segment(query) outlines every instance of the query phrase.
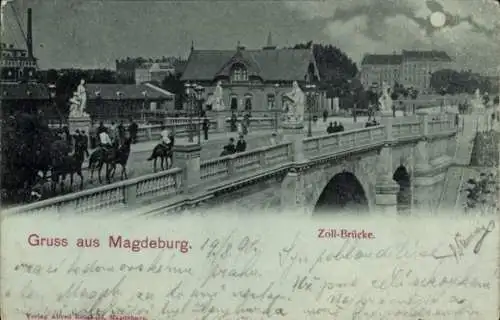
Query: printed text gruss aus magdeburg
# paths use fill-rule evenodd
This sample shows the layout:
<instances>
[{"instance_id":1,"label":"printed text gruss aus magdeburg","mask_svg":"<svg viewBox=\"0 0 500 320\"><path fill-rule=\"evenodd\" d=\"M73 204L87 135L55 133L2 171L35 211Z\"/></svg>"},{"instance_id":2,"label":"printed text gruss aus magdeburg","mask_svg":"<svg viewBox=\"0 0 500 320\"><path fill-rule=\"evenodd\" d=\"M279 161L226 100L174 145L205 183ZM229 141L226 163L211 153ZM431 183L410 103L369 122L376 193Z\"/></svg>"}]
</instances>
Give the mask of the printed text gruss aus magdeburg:
<instances>
[{"instance_id":1,"label":"printed text gruss aus magdeburg","mask_svg":"<svg viewBox=\"0 0 500 320\"><path fill-rule=\"evenodd\" d=\"M157 237L146 237L138 239L132 238L127 238L120 235L109 235L107 238L107 247L113 249L126 249L134 252L138 252L149 249L172 250L176 250L182 253L187 253L191 248L188 240L179 240L165 239L159 236ZM61 237L49 237L40 235L36 233L33 233L27 236L27 244L32 247L71 247L71 243L67 238ZM79 248L97 248L101 247L101 241L97 238L77 238L74 242L74 247Z\"/></svg>"}]
</instances>

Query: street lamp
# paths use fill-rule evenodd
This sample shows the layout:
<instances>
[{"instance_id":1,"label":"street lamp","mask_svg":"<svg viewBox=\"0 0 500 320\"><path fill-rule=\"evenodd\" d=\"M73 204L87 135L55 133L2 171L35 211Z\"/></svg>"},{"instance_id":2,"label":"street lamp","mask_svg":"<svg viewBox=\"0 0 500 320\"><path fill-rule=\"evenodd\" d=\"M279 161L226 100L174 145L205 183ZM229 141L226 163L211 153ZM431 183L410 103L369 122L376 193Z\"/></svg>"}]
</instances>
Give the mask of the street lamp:
<instances>
[{"instance_id":1,"label":"street lamp","mask_svg":"<svg viewBox=\"0 0 500 320\"><path fill-rule=\"evenodd\" d=\"M439 93L442 97L440 111L440 113L444 113L445 103L445 96L447 92L446 88L444 87L442 87L439 92Z\"/></svg>"},{"instance_id":2,"label":"street lamp","mask_svg":"<svg viewBox=\"0 0 500 320\"><path fill-rule=\"evenodd\" d=\"M198 132L198 144L201 144L201 127L200 129L201 121L202 106L203 98L203 93L205 90L204 86L199 85L195 85L194 89L195 93L197 106L198 110L197 109L198 117L196 128Z\"/></svg>"},{"instance_id":3,"label":"street lamp","mask_svg":"<svg viewBox=\"0 0 500 320\"><path fill-rule=\"evenodd\" d=\"M188 136L188 140L189 142L193 142L193 121L192 116L193 118L193 111L192 113L193 107L193 93L195 85L194 84L186 83L185 85L186 91L186 95L188 99L188 111L189 115Z\"/></svg>"},{"instance_id":4,"label":"street lamp","mask_svg":"<svg viewBox=\"0 0 500 320\"><path fill-rule=\"evenodd\" d=\"M316 99L316 85L312 84L306 84L305 89L307 97L308 111L308 130L307 137L312 137L312 109Z\"/></svg>"},{"instance_id":5,"label":"street lamp","mask_svg":"<svg viewBox=\"0 0 500 320\"><path fill-rule=\"evenodd\" d=\"M142 107L141 116L141 120L145 125L145 107L147 96L147 91L143 91L142 94L144 98L143 100Z\"/></svg>"},{"instance_id":6,"label":"street lamp","mask_svg":"<svg viewBox=\"0 0 500 320\"><path fill-rule=\"evenodd\" d=\"M61 127L62 125L62 117L59 113L57 108L56 97L56 85L54 84L49 84L48 87L48 89L50 97L50 101L52 105L54 112L57 115L59 115L59 123Z\"/></svg>"},{"instance_id":7,"label":"street lamp","mask_svg":"<svg viewBox=\"0 0 500 320\"><path fill-rule=\"evenodd\" d=\"M274 91L275 91L273 107L274 115L274 129L277 133L278 127L278 90L280 86L279 82L274 85Z\"/></svg>"}]
</instances>

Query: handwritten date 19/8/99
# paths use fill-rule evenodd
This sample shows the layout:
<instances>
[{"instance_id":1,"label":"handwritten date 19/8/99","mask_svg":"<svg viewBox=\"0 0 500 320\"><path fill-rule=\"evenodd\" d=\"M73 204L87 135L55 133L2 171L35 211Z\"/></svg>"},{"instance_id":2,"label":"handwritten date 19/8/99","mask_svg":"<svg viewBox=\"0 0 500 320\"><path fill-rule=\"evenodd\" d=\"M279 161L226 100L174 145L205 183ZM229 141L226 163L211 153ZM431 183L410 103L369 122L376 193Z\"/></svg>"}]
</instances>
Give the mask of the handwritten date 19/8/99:
<instances>
[{"instance_id":1,"label":"handwritten date 19/8/99","mask_svg":"<svg viewBox=\"0 0 500 320\"><path fill-rule=\"evenodd\" d=\"M244 254L255 255L261 252L260 245L260 239L253 239L247 236L243 237L240 239L233 239L236 237L234 235L235 231L233 231L228 235L220 239L216 239L208 238L203 242L200 248L201 252L206 252L206 257L216 259L224 259L230 256L235 253L240 254Z\"/></svg>"}]
</instances>

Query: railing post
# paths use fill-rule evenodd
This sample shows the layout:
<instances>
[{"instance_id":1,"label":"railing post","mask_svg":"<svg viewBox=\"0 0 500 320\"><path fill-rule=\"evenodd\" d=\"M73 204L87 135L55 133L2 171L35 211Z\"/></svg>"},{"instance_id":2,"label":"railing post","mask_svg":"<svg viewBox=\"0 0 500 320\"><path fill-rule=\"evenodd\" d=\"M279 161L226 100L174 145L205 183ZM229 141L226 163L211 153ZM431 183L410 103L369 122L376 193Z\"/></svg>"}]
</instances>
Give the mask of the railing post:
<instances>
[{"instance_id":1,"label":"railing post","mask_svg":"<svg viewBox=\"0 0 500 320\"><path fill-rule=\"evenodd\" d=\"M432 172L432 167L430 163L429 150L428 152L429 146L428 139L430 131L429 124L429 114L424 111L419 111L418 114L420 122L421 132L421 138L418 142L415 148L414 157L415 161L413 185L414 185L412 198L414 203L414 206L420 210L427 209L431 210L431 208L427 208L426 204L428 204L429 199L433 198L430 193L433 189L434 179Z\"/></svg>"},{"instance_id":2,"label":"railing post","mask_svg":"<svg viewBox=\"0 0 500 320\"><path fill-rule=\"evenodd\" d=\"M302 123L283 123L283 139L286 141L290 141L292 144L294 158L293 158L295 162L304 162L306 159L304 151L304 136L303 127L304 127Z\"/></svg>"},{"instance_id":3,"label":"railing post","mask_svg":"<svg viewBox=\"0 0 500 320\"><path fill-rule=\"evenodd\" d=\"M214 112L216 124L216 132L221 133L225 132L226 130L226 114L223 112L219 111L217 112L218 111Z\"/></svg>"},{"instance_id":4,"label":"railing post","mask_svg":"<svg viewBox=\"0 0 500 320\"><path fill-rule=\"evenodd\" d=\"M304 176L294 168L288 172L282 182L281 189L281 202L282 210L288 212L286 213L292 212L298 208L305 208L305 191ZM305 162L306 158L304 152L304 124L300 122L297 123L293 122L282 122L283 134L283 139L292 143L293 161L297 164Z\"/></svg>"},{"instance_id":5,"label":"railing post","mask_svg":"<svg viewBox=\"0 0 500 320\"><path fill-rule=\"evenodd\" d=\"M127 206L133 205L136 201L137 195L137 185L138 184L135 183L131 184L124 186L124 201Z\"/></svg>"},{"instance_id":6,"label":"railing post","mask_svg":"<svg viewBox=\"0 0 500 320\"><path fill-rule=\"evenodd\" d=\"M147 126L149 127L146 127L146 132L147 140L152 140L152 130L151 126Z\"/></svg>"},{"instance_id":7,"label":"railing post","mask_svg":"<svg viewBox=\"0 0 500 320\"><path fill-rule=\"evenodd\" d=\"M392 111L382 111L381 114L382 125L384 126L385 132L385 136L387 141L392 141L394 140L393 129L393 124L394 118L392 114Z\"/></svg>"},{"instance_id":8,"label":"railing post","mask_svg":"<svg viewBox=\"0 0 500 320\"><path fill-rule=\"evenodd\" d=\"M234 175L235 170L234 166L235 158L234 156L230 156L228 159L227 164L228 172L228 176L231 177Z\"/></svg>"},{"instance_id":9,"label":"railing post","mask_svg":"<svg viewBox=\"0 0 500 320\"><path fill-rule=\"evenodd\" d=\"M182 144L174 144L173 165L175 167L180 167L183 171L183 191L186 192L197 186L201 182L200 173L200 162L201 146L195 143L186 143Z\"/></svg>"},{"instance_id":10,"label":"railing post","mask_svg":"<svg viewBox=\"0 0 500 320\"><path fill-rule=\"evenodd\" d=\"M417 115L419 119L421 130L421 132L420 132L422 136L427 137L429 134L429 115L427 112L423 111L419 111L418 110Z\"/></svg>"},{"instance_id":11,"label":"railing post","mask_svg":"<svg viewBox=\"0 0 500 320\"><path fill-rule=\"evenodd\" d=\"M394 170L393 169L393 152L392 148L394 141L392 126L393 128L393 118L392 111L383 111L381 114L382 121L385 131L385 143L380 152L377 171L378 173L376 185L376 202L377 208L381 213L393 215L397 214L397 194L399 190L399 186L393 179Z\"/></svg>"}]
</instances>

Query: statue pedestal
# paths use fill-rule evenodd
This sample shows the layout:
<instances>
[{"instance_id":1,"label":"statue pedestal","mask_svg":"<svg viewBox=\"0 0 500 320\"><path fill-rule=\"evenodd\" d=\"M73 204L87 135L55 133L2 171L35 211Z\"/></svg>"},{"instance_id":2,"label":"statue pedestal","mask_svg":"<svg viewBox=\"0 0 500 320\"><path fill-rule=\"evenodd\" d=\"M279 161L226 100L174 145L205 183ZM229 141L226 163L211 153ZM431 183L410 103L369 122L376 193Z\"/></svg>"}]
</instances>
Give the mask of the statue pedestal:
<instances>
[{"instance_id":1,"label":"statue pedestal","mask_svg":"<svg viewBox=\"0 0 500 320\"><path fill-rule=\"evenodd\" d=\"M74 134L76 130L82 131L83 130L89 139L90 135L89 137L91 126L91 121L90 116L74 117L70 116L69 118L68 116L68 124L69 124L68 128L71 135L73 135ZM89 143L89 147L90 145L90 141L88 141Z\"/></svg>"},{"instance_id":2,"label":"statue pedestal","mask_svg":"<svg viewBox=\"0 0 500 320\"><path fill-rule=\"evenodd\" d=\"M289 134L294 133L303 133L304 123L302 122L294 122L286 121L282 123L282 127L283 131L284 134L289 133Z\"/></svg>"},{"instance_id":3,"label":"statue pedestal","mask_svg":"<svg viewBox=\"0 0 500 320\"><path fill-rule=\"evenodd\" d=\"M282 129L283 139L281 140L292 142L294 153L294 161L301 162L305 161L305 156L303 148L304 144L303 141L305 137L304 132L304 124L301 122L291 122L287 121L287 122L282 123Z\"/></svg>"}]
</instances>

